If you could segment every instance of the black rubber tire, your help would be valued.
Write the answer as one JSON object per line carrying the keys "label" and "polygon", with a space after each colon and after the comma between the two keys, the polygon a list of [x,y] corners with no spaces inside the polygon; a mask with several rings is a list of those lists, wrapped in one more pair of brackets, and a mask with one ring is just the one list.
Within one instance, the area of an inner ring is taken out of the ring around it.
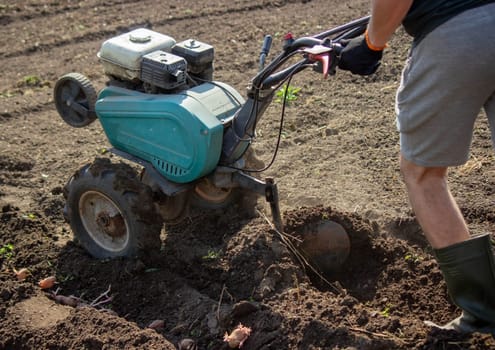
{"label": "black rubber tire", "polygon": [[57,110],[59,114],[66,123],[77,128],[86,126],[92,123],[97,117],[95,111],[95,106],[97,98],[96,91],[87,77],[79,73],[68,73],[57,80],[54,89],[54,99]]}
{"label": "black rubber tire", "polygon": [[91,163],[84,166],[75,173],[68,182],[64,189],[66,200],[64,214],[70,225],[75,238],[89,254],[98,259],[121,257],[135,257],[140,258],[154,256],[160,249],[161,245],[160,234],[163,223],[154,203],[151,189],[139,181],[133,169],[123,163],[113,164],[107,159],[98,159]]}

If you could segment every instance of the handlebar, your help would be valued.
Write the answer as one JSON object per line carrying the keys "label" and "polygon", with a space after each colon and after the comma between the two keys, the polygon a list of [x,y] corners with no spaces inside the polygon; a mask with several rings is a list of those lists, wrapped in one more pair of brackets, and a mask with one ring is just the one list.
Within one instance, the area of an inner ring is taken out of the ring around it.
{"label": "handlebar", "polygon": [[[289,79],[293,75],[310,66],[314,67],[316,62],[321,61],[323,75],[328,74],[328,70],[335,67],[342,47],[340,41],[344,39],[349,39],[361,35],[365,30],[370,17],[365,17],[327,31],[311,36],[293,40],[292,36],[288,36],[282,52],[278,55],[265,67],[264,63],[271,44],[271,37],[267,36],[264,41],[260,56],[260,70],[252,80],[248,93],[248,99],[239,110],[224,134],[221,159],[221,164],[232,164],[242,156],[251,142],[257,123],[272,100],[276,86]],[[296,54],[302,54],[304,58],[298,62],[285,68],[281,67]],[[265,93],[259,93],[263,89]]]}
{"label": "handlebar", "polygon": [[[367,16],[360,18],[342,25],[312,36],[319,39],[324,39],[329,37],[333,35],[342,34],[335,39],[341,40],[339,39],[349,39],[361,35],[364,31],[370,19],[370,16]],[[347,34],[351,34],[354,36],[346,37],[342,37]],[[353,33],[354,30],[358,30],[356,31],[360,33]]]}
{"label": "handlebar", "polygon": [[371,16],[367,16],[312,36],[299,38],[294,40],[289,44],[284,47],[284,51],[280,54],[266,67],[264,67],[265,59],[271,44],[271,36],[266,36],[263,45],[260,60],[260,71],[252,80],[252,86],[255,88],[269,88],[275,86],[294,74],[310,66],[316,62],[308,55],[302,60],[282,70],[277,71],[285,62],[295,54],[299,52],[305,53],[304,49],[312,48],[318,46],[328,47],[327,54],[329,57],[329,64],[334,67],[342,49],[341,40],[353,38],[363,34]]}

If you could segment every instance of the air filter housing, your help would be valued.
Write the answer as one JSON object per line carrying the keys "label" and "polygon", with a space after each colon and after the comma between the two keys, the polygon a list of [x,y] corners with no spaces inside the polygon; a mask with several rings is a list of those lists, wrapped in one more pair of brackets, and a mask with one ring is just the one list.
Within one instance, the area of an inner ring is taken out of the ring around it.
{"label": "air filter housing", "polygon": [[141,66],[141,80],[146,83],[168,90],[176,88],[186,83],[186,78],[187,64],[186,59],[164,51],[158,50],[143,56]]}

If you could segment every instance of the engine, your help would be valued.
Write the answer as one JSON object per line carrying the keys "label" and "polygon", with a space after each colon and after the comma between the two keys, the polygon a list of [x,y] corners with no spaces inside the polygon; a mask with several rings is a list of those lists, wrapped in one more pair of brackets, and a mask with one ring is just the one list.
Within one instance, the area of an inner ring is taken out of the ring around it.
{"label": "engine", "polygon": [[99,92],[95,106],[95,112],[110,142],[115,149],[148,162],[165,178],[176,183],[185,183],[194,181],[213,171],[217,165],[221,155],[224,127],[229,124],[245,101],[241,95],[232,87],[224,83],[212,81],[214,55],[212,46],[192,39],[177,43],[171,37],[146,29],[141,28],[112,38],[103,43],[98,55],[106,74],[110,79],[106,87]]}
{"label": "engine", "polygon": [[122,34],[106,41],[102,45],[98,55],[106,73],[111,79],[108,85],[114,85],[142,91],[149,93],[167,93],[188,88],[193,85],[207,81],[211,81],[213,77],[213,68],[214,50],[212,46],[193,39],[189,39],[178,43],[171,37],[145,28],[139,28],[127,33]]}

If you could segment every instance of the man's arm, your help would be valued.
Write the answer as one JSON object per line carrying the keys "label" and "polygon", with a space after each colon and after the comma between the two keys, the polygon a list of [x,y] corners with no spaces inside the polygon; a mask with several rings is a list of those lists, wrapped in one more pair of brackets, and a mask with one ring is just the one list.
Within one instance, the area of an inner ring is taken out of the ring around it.
{"label": "man's arm", "polygon": [[371,0],[371,18],[368,27],[368,38],[371,44],[376,47],[385,47],[387,43],[401,23],[408,12],[414,0]]}
{"label": "man's arm", "polygon": [[338,65],[340,69],[351,71],[353,74],[368,75],[375,73],[380,65],[384,49],[388,41],[402,22],[412,5],[414,0],[371,0],[371,17],[365,35],[354,38],[347,42],[343,43],[344,48],[341,52]]}

